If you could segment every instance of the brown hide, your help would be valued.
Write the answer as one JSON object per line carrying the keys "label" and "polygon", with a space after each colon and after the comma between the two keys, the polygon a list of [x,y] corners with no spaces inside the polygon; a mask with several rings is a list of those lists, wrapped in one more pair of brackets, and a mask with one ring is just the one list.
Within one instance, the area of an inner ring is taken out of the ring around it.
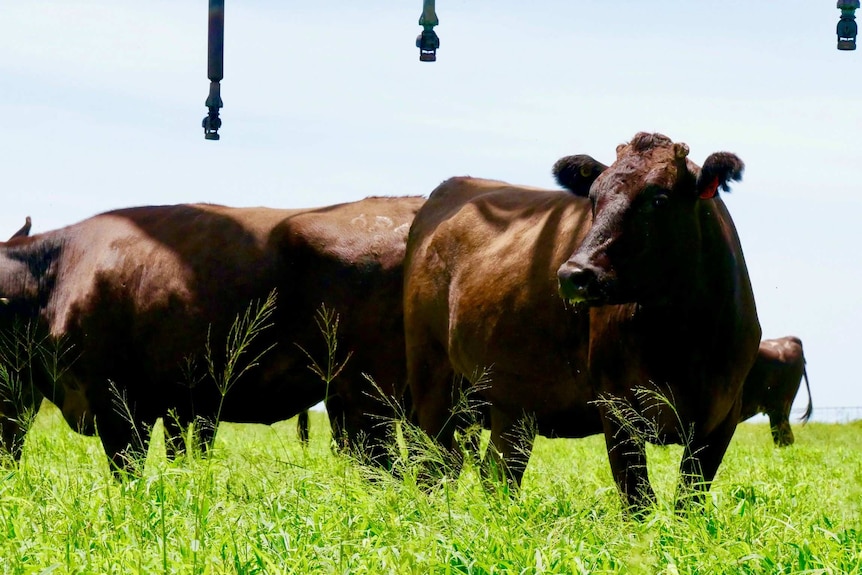
{"label": "brown hide", "polygon": [[759,413],[765,414],[769,417],[771,431],[775,445],[781,447],[793,444],[794,438],[789,421],[790,411],[803,377],[808,394],[808,404],[805,412],[801,418],[803,422],[808,420],[812,412],[811,394],[805,365],[806,363],[801,340],[793,335],[780,338],[763,340],[760,345],[757,357],[744,383],[740,422]]}
{"label": "brown hide", "polygon": [[[129,208],[99,215],[72,226],[0,246],[0,295],[11,301],[0,317],[4,327],[22,319],[36,320],[48,339],[66,349],[57,386],[37,361],[30,367],[41,388],[59,404],[69,424],[87,434],[97,429],[110,460],[122,467],[125,451],[146,448],[132,439],[170,409],[175,415],[164,421],[185,424],[197,418],[237,422],[272,423],[292,416],[325,398],[335,429],[353,441],[370,440],[372,458],[382,457],[382,430],[373,414],[389,414],[362,373],[368,373],[386,393],[399,395],[404,380],[403,327],[401,300],[403,255],[408,228],[423,198],[369,198],[358,202],[307,210],[226,207],[206,204]],[[230,388],[223,400],[207,368],[206,344],[208,337],[216,373],[222,373],[229,330],[237,317],[275,289],[277,300],[270,326],[259,334],[239,361],[238,370],[271,346]],[[328,353],[315,319],[322,304],[339,314],[337,361],[351,357],[330,388],[309,370],[309,356],[325,367]],[[118,412],[111,381],[134,413],[134,429]]]}
{"label": "brown hide", "polygon": [[[683,148],[656,134],[657,147],[642,148],[639,134],[604,172],[582,164],[593,159],[581,156],[562,159],[555,168],[558,180],[577,193],[589,190],[590,200],[565,192],[518,187],[495,181],[453,177],[439,186],[416,216],[409,238],[405,263],[405,331],[409,385],[420,426],[450,449],[459,419],[450,417],[454,402],[453,373],[475,384],[481,374],[488,376],[472,391],[489,403],[492,449],[515,483],[519,482],[529,456],[533,434],[521,432],[525,422],[534,421],[539,433],[551,436],[578,437],[605,432],[613,475],[628,505],[639,508],[654,497],[646,475],[643,441],[688,441],[681,470],[686,482],[701,476],[708,487],[738,421],[740,388],[756,352],[760,331],[743,257],[730,216],[719,199],[698,199],[698,194],[714,188],[698,184],[699,167],[679,157]],[[715,159],[702,170],[725,185],[732,171]],[[612,406],[628,406],[638,419],[621,422]],[[667,396],[676,413],[648,397],[651,391]],[[668,214],[652,214],[650,208],[668,207]],[[589,279],[576,278],[586,268]],[[653,198],[662,189],[665,197]]]}
{"label": "brown hide", "polygon": [[405,333],[408,355],[408,379],[419,422],[429,433],[451,435],[455,428],[437,429],[450,414],[452,393],[448,390],[454,372],[474,381],[487,371],[491,384],[479,394],[494,406],[506,406],[509,411],[525,410],[547,420],[564,419],[571,437],[599,432],[596,410],[587,403],[594,398],[586,381],[588,315],[572,312],[558,294],[556,271],[581,239],[589,219],[589,202],[570,193],[517,187],[502,182],[472,178],[452,178],[436,188],[412,225],[405,265]]}

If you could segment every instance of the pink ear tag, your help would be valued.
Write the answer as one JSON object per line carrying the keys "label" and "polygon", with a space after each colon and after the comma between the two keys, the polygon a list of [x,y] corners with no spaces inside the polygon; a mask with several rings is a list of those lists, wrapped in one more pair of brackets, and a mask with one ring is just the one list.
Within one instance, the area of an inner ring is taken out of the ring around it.
{"label": "pink ear tag", "polygon": [[719,184],[719,178],[715,177],[700,194],[700,199],[710,199],[716,196]]}

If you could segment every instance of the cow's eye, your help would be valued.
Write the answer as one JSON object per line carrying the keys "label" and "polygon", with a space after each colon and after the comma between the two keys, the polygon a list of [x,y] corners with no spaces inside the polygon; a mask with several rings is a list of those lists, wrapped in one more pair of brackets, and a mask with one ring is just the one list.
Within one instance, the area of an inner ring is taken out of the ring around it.
{"label": "cow's eye", "polygon": [[658,193],[653,199],[653,206],[657,208],[661,208],[668,204],[669,199],[667,195],[663,193]]}

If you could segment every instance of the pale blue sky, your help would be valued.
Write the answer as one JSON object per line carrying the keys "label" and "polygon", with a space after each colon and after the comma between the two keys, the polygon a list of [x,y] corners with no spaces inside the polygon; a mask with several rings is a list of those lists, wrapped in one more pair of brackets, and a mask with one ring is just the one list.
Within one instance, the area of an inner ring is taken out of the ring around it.
{"label": "pale blue sky", "polygon": [[422,0],[316,1],[226,0],[226,44],[222,141],[205,141],[199,124],[206,111],[206,0],[130,2],[121,0],[0,0],[0,199],[0,229],[11,234],[31,214],[35,233],[67,225],[104,210],[132,205],[205,201],[235,205],[314,206],[358,199],[370,195],[428,194],[445,177],[467,174],[551,187],[550,167],[559,156],[584,152],[612,162],[614,147],[639,131],[659,131],[690,145],[696,163],[718,149],[736,152],[747,164],[745,178],[726,199],[741,235],[766,338],[796,333],[804,341],[816,407],[862,406],[858,330],[862,322],[862,187],[860,183],[862,119],[862,52],[838,52],[834,32],[839,13],[833,0],[744,1],[542,0],[438,0],[440,47],[436,64],[420,63],[414,43]]}

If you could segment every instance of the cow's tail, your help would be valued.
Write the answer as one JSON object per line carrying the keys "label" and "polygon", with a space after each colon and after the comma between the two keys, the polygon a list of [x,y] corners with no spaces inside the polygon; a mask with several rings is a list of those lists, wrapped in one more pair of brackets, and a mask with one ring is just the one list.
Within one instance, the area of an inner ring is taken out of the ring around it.
{"label": "cow's tail", "polygon": [[803,355],[803,377],[805,382],[806,388],[808,395],[808,402],[806,410],[800,418],[803,423],[807,422],[811,416],[813,412],[813,407],[811,393],[807,373],[806,366],[805,368],[806,362]]}

